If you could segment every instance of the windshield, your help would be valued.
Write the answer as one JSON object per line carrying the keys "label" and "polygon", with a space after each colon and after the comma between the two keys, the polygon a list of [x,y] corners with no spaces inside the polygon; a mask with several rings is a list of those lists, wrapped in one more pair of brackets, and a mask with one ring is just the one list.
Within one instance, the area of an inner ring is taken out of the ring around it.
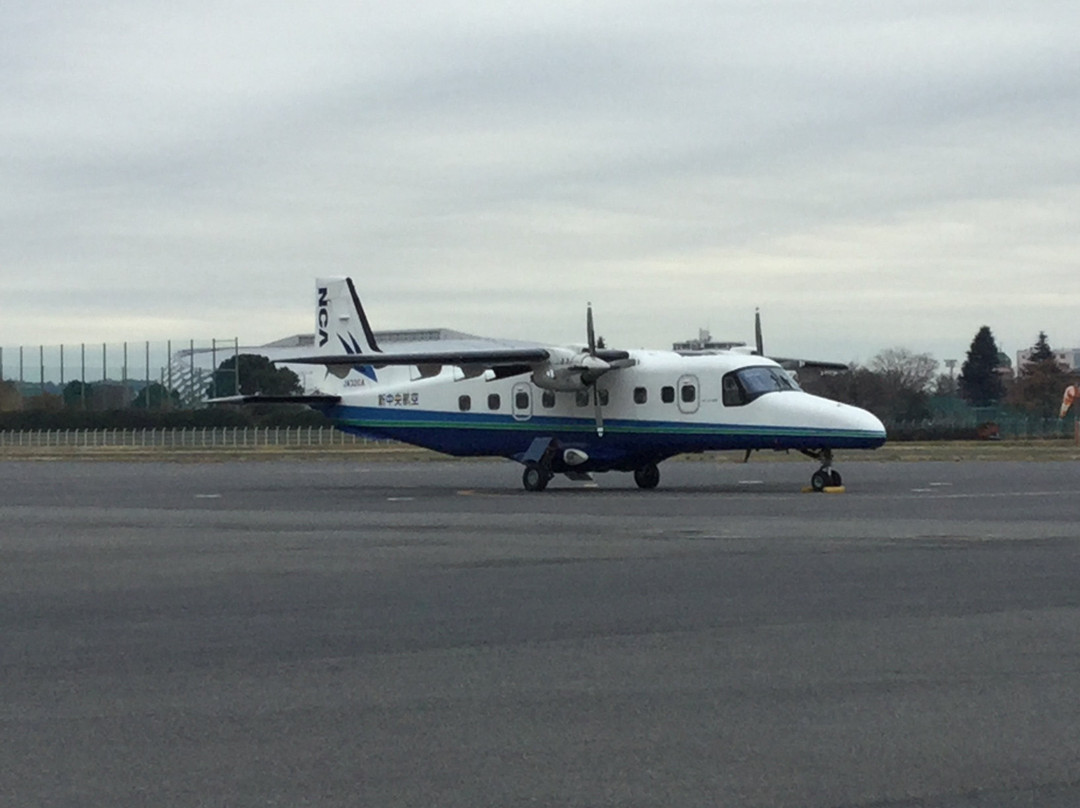
{"label": "windshield", "polygon": [[722,384],[724,404],[728,406],[738,406],[746,404],[758,397],[767,393],[782,391],[796,391],[800,389],[793,379],[780,368],[765,366],[743,368],[724,375]]}

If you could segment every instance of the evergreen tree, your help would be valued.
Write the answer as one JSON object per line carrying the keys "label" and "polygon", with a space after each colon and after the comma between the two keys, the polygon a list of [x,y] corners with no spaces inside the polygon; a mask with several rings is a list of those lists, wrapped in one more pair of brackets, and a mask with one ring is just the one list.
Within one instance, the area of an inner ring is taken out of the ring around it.
{"label": "evergreen tree", "polygon": [[1029,358],[1022,368],[1018,378],[1009,391],[1008,404],[1033,415],[1049,418],[1058,412],[1062,393],[1070,380],[1067,371],[1057,360],[1048,342],[1045,332],[1041,332]]}
{"label": "evergreen tree", "polygon": [[989,326],[983,326],[977,333],[969,349],[958,380],[961,396],[974,406],[989,406],[1001,400],[1004,394],[1004,384],[998,371],[999,361],[999,351]]}
{"label": "evergreen tree", "polygon": [[1036,342],[1029,357],[1029,362],[1040,362],[1054,359],[1054,353],[1049,345],[1046,332],[1040,331]]}

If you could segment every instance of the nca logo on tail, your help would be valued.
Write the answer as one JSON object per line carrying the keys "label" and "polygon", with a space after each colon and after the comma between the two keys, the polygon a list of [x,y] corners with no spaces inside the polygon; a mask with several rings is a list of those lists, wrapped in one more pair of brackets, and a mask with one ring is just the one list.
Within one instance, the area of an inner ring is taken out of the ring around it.
{"label": "nca logo on tail", "polygon": [[329,340],[328,328],[329,324],[329,312],[328,289],[325,287],[318,288],[317,307],[317,317],[318,347],[324,347]]}

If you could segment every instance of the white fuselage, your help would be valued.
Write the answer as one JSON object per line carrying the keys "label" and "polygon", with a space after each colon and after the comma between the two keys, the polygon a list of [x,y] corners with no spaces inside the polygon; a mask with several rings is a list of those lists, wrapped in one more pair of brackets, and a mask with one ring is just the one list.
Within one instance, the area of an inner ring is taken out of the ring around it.
{"label": "white fuselage", "polygon": [[598,470],[630,468],[685,452],[732,449],[804,449],[873,448],[885,442],[885,429],[870,412],[802,392],[773,360],[734,352],[687,356],[665,351],[630,351],[630,365],[602,374],[595,385],[603,427],[600,435],[594,391],[587,387],[575,392],[543,389],[550,386],[573,386],[572,379],[538,387],[534,372],[499,379],[489,370],[477,375],[460,368],[375,367],[373,379],[356,368],[341,380],[328,376],[325,391],[342,396],[341,403],[325,410],[341,429],[400,440],[456,455],[492,455],[521,458],[536,438],[552,438],[564,448],[581,450],[588,458],[582,468]]}

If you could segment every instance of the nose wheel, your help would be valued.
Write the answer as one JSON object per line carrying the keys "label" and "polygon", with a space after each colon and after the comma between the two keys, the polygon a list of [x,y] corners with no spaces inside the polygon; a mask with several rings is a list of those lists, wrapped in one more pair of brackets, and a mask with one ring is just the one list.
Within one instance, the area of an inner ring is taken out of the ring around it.
{"label": "nose wheel", "polygon": [[842,479],[840,474],[835,470],[823,467],[814,473],[811,478],[811,486],[814,491],[820,492],[829,487],[838,487],[842,486]]}
{"label": "nose wheel", "polygon": [[806,455],[820,461],[821,465],[820,469],[811,476],[811,488],[817,492],[823,492],[826,488],[842,486],[841,474],[832,468],[833,455],[831,449],[826,448],[818,451],[808,450],[802,450]]}

